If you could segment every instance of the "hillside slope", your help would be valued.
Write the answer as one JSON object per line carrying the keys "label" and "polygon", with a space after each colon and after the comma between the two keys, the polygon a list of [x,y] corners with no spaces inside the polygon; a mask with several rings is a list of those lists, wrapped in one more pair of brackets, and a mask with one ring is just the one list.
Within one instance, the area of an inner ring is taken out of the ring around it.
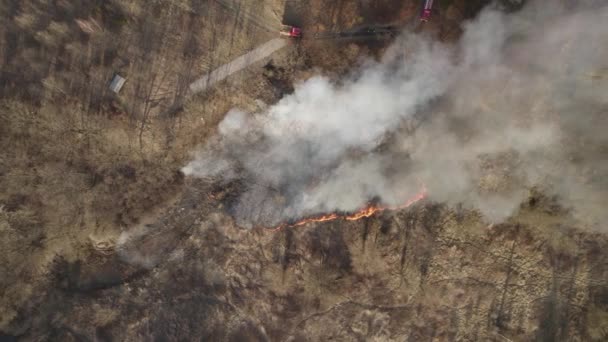
{"label": "hillside slope", "polygon": [[[321,73],[338,84],[367,59],[383,56],[394,37],[351,39],[290,41],[280,50],[200,94],[188,94],[189,85],[204,74],[275,38],[281,22],[302,26],[306,33],[336,32],[390,24],[449,45],[461,38],[463,22],[475,16],[488,1],[436,1],[433,20],[423,25],[418,20],[420,1],[291,0],[93,1],[86,4],[10,0],[0,5],[0,122],[0,339],[78,341],[82,340],[339,341],[602,341],[608,339],[608,238],[578,219],[556,199],[534,187],[506,221],[495,225],[477,211],[428,199],[401,210],[388,211],[356,221],[338,220],[279,230],[239,227],[233,205],[249,184],[244,177],[226,181],[185,176],[182,169],[205,143],[212,140],[225,114],[235,107],[257,114],[294,91],[298,84]],[[478,183],[491,191],[507,183],[509,169],[488,164],[486,177]],[[128,79],[118,95],[107,88],[115,73]],[[599,141],[575,141],[600,154],[608,150]],[[519,1],[503,1],[511,11],[519,8]],[[439,112],[447,105],[439,100],[429,105]],[[592,82],[603,82],[603,70],[593,74]],[[391,136],[377,150],[392,149]],[[284,200],[279,194],[268,201]]]}

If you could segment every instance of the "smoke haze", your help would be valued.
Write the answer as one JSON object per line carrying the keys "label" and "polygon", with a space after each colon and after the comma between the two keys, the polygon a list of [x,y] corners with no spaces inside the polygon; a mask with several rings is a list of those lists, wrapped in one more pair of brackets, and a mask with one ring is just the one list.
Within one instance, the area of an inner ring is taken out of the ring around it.
{"label": "smoke haze", "polygon": [[323,76],[316,76],[296,85],[295,91],[261,113],[245,113],[237,109],[230,110],[219,127],[219,131],[183,170],[186,175],[243,180],[246,188],[232,209],[239,226],[274,225],[282,221],[325,212],[357,210],[373,199],[392,206],[403,203],[426,183],[431,200],[478,209],[491,221],[498,222],[511,215],[534,187],[559,198],[561,204],[589,222],[596,223],[607,217],[601,204],[607,199],[608,141],[606,120],[608,97],[608,5],[591,1],[576,7],[536,0],[510,16],[490,7],[466,25],[460,43],[448,46],[408,33],[398,38],[379,61],[368,61],[346,79],[337,83]]}

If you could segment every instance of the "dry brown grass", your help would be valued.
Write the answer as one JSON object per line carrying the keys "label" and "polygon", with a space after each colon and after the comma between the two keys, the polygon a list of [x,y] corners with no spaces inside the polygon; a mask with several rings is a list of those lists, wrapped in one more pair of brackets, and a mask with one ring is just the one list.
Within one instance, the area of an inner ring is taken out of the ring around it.
{"label": "dry brown grass", "polygon": [[[174,115],[165,115],[165,109],[182,98],[190,80],[242,53],[245,49],[267,39],[257,29],[234,21],[232,12],[207,2],[196,8],[189,2],[157,2],[157,6],[136,1],[109,1],[98,7],[60,2],[55,9],[36,1],[17,1],[0,6],[0,18],[6,19],[0,31],[1,38],[0,93],[5,98],[0,103],[0,210],[0,290],[3,294],[0,305],[2,331],[16,315],[19,308],[31,301],[37,290],[44,289],[48,267],[57,254],[68,260],[77,260],[90,244],[113,242],[121,231],[142,221],[174,199],[182,190],[182,176],[179,170],[190,157],[190,153],[212,133],[225,112],[235,105],[251,107],[253,98],[234,89],[234,84],[224,84],[207,94],[185,101],[184,110]],[[106,86],[115,71],[127,76],[127,83],[118,97],[110,93]],[[251,82],[252,75],[246,73],[239,81]]]}

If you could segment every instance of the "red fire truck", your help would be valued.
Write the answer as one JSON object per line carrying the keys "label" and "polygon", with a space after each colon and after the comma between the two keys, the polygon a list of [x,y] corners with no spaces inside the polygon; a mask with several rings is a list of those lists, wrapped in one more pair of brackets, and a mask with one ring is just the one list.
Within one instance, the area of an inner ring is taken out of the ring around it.
{"label": "red fire truck", "polygon": [[421,15],[420,20],[425,22],[430,20],[431,15],[432,11],[433,0],[425,0],[424,6]]}
{"label": "red fire truck", "polygon": [[294,26],[287,25],[283,25],[283,26],[280,32],[280,35],[285,36],[291,38],[301,38],[302,36],[302,32],[301,28]]}

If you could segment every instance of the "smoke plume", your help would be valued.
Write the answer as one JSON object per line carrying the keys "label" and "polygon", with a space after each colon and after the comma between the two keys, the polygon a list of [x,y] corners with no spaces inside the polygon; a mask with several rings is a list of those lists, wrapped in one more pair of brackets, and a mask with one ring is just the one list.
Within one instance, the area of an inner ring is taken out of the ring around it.
{"label": "smoke plume", "polygon": [[562,205],[581,217],[594,221],[602,220],[602,201],[607,199],[608,141],[606,122],[608,99],[608,7],[601,2],[587,1],[574,6],[545,1],[534,1],[515,14],[506,14],[495,8],[487,8],[465,26],[459,43],[447,45],[406,32],[387,50],[379,61],[368,61],[339,83],[324,76],[316,76],[296,85],[295,91],[261,113],[246,113],[237,109],[230,110],[219,127],[219,131],[183,170],[186,175],[242,180],[246,188],[232,209],[239,225],[273,225],[281,221],[326,212],[355,210],[374,200],[389,205],[399,205],[426,184],[430,199],[478,209],[491,221],[500,221],[511,215],[534,187],[557,197]]}

